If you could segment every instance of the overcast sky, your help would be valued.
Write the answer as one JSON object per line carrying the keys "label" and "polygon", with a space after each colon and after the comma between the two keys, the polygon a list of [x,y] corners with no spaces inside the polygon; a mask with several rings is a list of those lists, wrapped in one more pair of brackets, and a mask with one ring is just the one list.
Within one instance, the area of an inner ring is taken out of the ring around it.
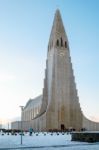
{"label": "overcast sky", "polygon": [[41,94],[42,94],[45,64],[47,55],[47,46],[52,25],[55,12],[58,7],[60,10],[61,14],[69,41],[71,57],[73,65],[74,72],[77,85],[78,93],[81,106],[83,112],[88,118],[99,121],[99,1],[97,0],[48,0],[0,0],[0,118],[2,121],[11,119],[21,115],[19,105],[25,105],[29,98],[33,98]]}

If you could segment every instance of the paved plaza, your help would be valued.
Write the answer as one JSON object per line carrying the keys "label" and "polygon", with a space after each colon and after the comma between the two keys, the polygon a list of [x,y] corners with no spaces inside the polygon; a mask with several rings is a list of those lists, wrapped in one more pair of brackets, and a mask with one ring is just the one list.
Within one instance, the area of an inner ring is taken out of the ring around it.
{"label": "paved plaza", "polygon": [[71,135],[66,133],[65,134],[59,133],[60,134],[54,133],[33,133],[32,137],[31,135],[30,137],[28,133],[24,135],[22,139],[23,143],[21,146],[20,142],[21,144],[21,136],[19,134],[15,135],[6,135],[8,134],[2,135],[1,133],[0,138],[0,150],[16,150],[14,149],[22,150],[20,149],[25,150],[38,150],[36,149],[41,150],[90,150],[88,149],[93,150],[99,150],[99,143],[89,143],[79,142],[75,142],[71,141]]}

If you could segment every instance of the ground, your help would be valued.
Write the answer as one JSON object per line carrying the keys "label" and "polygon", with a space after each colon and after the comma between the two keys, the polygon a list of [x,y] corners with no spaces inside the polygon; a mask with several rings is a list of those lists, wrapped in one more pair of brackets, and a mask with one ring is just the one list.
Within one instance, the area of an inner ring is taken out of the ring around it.
{"label": "ground", "polygon": [[23,136],[22,137],[22,146],[21,143],[21,136],[19,135],[6,135],[8,134],[2,135],[1,133],[0,138],[0,150],[16,150],[14,149],[23,150],[38,150],[36,149],[41,150],[90,150],[88,149],[93,150],[99,150],[99,143],[92,143],[76,142],[71,141],[71,135],[66,133],[64,135],[61,133],[60,132],[58,136],[56,133],[50,134],[52,133],[44,133],[46,134],[42,133],[36,133],[31,136],[29,136],[29,133],[28,133]]}

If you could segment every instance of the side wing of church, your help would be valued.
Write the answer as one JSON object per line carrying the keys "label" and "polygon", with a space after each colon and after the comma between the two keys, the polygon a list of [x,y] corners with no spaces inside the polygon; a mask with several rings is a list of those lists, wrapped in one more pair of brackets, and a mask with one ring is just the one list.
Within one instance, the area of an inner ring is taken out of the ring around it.
{"label": "side wing of church", "polygon": [[[99,130],[99,124],[88,120],[83,114],[80,106],[79,99],[77,92],[74,74],[73,75],[73,70],[71,61],[69,45],[68,39],[65,31],[61,17],[59,10],[57,10],[55,14],[55,16],[50,36],[48,46],[47,58],[46,63],[45,75],[43,92],[42,96],[39,98],[38,103],[33,103],[33,107],[35,107],[38,105],[40,105],[38,112],[35,112],[35,115],[30,114],[26,120],[27,112],[29,115],[29,113],[32,108],[28,106],[24,108],[22,115],[22,121],[26,123],[28,122],[28,126],[27,124],[28,129],[31,128],[38,131],[61,130],[70,129],[80,130],[84,128],[88,130]],[[31,115],[32,117],[29,116]]]}

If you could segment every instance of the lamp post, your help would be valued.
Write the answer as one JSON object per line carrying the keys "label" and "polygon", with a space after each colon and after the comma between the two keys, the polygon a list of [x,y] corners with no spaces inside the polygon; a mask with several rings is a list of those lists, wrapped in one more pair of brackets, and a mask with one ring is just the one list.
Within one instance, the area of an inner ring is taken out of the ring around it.
{"label": "lamp post", "polygon": [[21,146],[22,144],[22,136],[23,132],[22,121],[22,114],[24,107],[25,106],[20,106],[21,110]]}
{"label": "lamp post", "polygon": [[8,123],[8,136],[9,134],[9,121]]}

